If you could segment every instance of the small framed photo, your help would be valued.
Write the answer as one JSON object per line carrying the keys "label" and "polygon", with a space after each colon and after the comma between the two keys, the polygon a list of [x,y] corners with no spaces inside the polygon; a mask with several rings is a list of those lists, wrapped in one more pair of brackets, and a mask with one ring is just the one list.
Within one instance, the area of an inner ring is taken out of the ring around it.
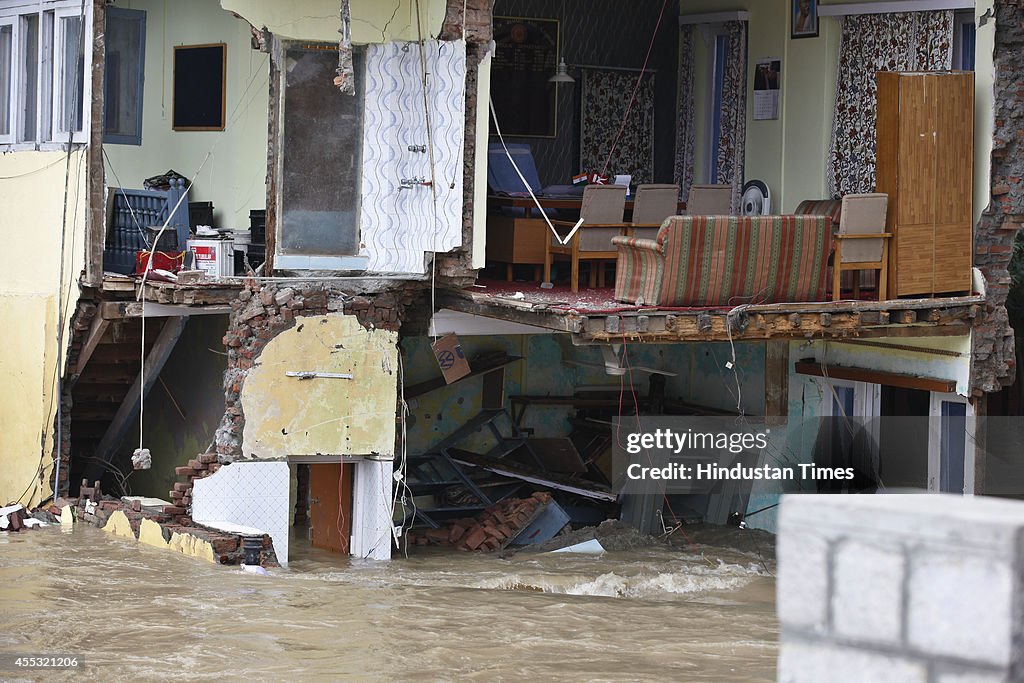
{"label": "small framed photo", "polygon": [[791,10],[791,39],[817,37],[819,33],[818,20],[818,0],[790,0]]}

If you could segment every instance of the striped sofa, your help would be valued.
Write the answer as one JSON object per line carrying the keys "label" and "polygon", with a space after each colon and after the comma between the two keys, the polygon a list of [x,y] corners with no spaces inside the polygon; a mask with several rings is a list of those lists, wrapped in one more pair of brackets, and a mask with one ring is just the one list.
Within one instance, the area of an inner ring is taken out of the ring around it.
{"label": "striped sofa", "polygon": [[615,236],[612,241],[617,249],[615,299],[630,304],[661,306],[732,306],[744,303],[768,303],[818,301],[827,300],[828,259],[832,246],[831,218],[826,215],[779,215],[773,216],[673,216],[666,219],[654,240]]}

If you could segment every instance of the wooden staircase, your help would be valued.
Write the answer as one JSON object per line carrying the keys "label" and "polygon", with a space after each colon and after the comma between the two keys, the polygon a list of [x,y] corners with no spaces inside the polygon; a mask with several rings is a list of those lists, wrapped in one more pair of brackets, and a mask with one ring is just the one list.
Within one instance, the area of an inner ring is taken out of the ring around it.
{"label": "wooden staircase", "polygon": [[184,327],[187,316],[145,318],[145,343],[146,373],[144,382],[140,374],[142,367],[142,317],[128,317],[107,320],[97,311],[88,328],[75,336],[70,352],[68,380],[72,403],[70,411],[71,463],[71,487],[83,479],[103,479],[108,472],[110,462],[137,421],[140,402],[158,380],[159,374]]}

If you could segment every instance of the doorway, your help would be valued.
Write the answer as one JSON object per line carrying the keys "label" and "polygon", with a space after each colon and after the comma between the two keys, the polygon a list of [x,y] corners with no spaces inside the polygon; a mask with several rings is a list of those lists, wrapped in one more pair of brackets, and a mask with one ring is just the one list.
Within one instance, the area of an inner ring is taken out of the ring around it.
{"label": "doorway", "polygon": [[308,505],[310,542],[312,546],[348,556],[350,551],[354,465],[350,463],[337,463],[309,464]]}

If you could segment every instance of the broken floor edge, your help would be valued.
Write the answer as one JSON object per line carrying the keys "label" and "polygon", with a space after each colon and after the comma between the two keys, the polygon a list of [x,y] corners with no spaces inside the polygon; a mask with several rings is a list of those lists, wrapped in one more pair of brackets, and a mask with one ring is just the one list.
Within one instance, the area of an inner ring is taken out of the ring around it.
{"label": "broken floor edge", "polygon": [[662,343],[822,338],[960,336],[968,334],[986,299],[984,295],[876,301],[811,302],[768,304],[746,304],[735,307],[684,308],[623,306],[619,309],[595,311],[505,298],[463,290],[446,290],[438,295],[438,306],[459,312],[535,326],[556,332],[573,334],[575,343],[618,341],[626,338],[635,343]]}

